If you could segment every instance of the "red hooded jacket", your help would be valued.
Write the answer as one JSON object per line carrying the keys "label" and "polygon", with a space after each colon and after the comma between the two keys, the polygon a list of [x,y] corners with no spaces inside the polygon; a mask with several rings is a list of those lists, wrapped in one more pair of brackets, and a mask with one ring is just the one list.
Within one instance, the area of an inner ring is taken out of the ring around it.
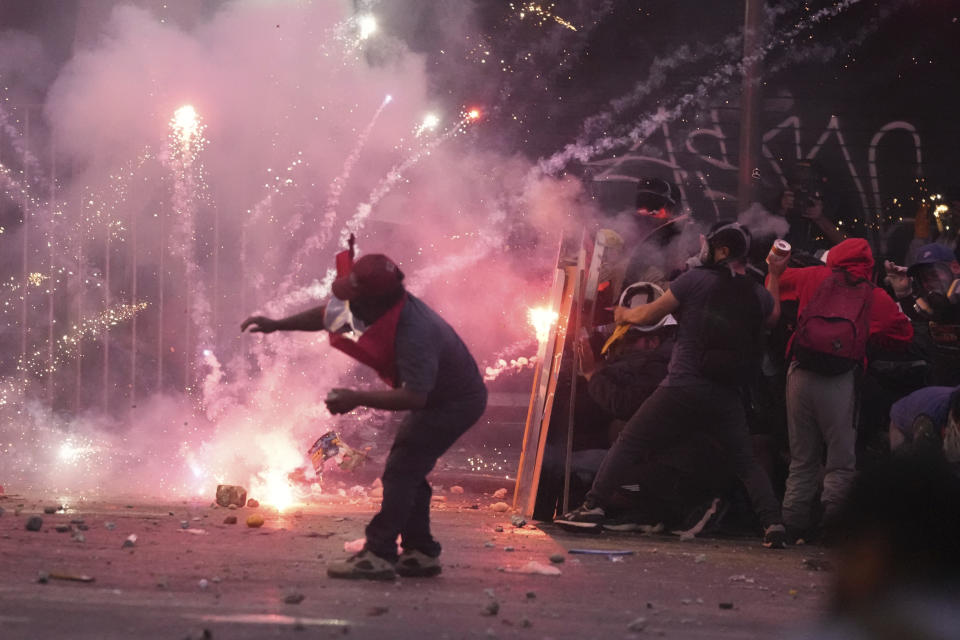
{"label": "red hooded jacket", "polygon": [[[780,301],[798,300],[798,314],[802,312],[820,284],[837,268],[843,269],[857,278],[871,279],[874,262],[871,250],[865,239],[851,238],[843,241],[828,251],[826,265],[801,268],[788,268],[780,278]],[[913,337],[913,329],[909,319],[882,288],[873,289],[873,298],[870,310],[870,324],[869,337],[871,344],[886,347],[906,347]],[[788,345],[788,355],[792,344]]]}

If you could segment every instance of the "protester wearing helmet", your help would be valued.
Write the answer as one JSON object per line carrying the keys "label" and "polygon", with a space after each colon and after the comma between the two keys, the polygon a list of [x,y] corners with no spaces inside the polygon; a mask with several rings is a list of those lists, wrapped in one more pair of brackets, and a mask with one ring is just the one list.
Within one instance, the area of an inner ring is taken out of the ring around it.
{"label": "protester wearing helmet", "polygon": [[630,419],[603,462],[584,503],[555,521],[562,526],[581,529],[599,528],[616,515],[613,500],[619,486],[627,479],[636,460],[649,459],[658,449],[701,436],[713,437],[731,462],[734,472],[744,484],[763,527],[764,546],[782,548],[786,536],[770,481],[753,456],[743,406],[736,387],[758,371],[759,342],[763,327],[775,323],[780,311],[773,297],[744,273],[751,235],[745,228],[733,221],[716,224],[704,239],[708,249],[704,261],[710,265],[689,270],[671,283],[670,290],[651,302],[632,308],[618,307],[615,314],[617,322],[649,327],[672,313],[678,320],[678,335],[665,379]]}

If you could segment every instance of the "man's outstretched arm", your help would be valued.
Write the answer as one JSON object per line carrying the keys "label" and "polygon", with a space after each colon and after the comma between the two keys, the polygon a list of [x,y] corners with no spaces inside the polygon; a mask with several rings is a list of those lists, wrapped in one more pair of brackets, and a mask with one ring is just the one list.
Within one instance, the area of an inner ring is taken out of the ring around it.
{"label": "man's outstretched arm", "polygon": [[336,388],[331,391],[326,400],[327,409],[333,414],[340,414],[348,412],[359,406],[363,406],[376,409],[398,411],[422,409],[427,403],[427,394],[401,387],[395,389],[366,391],[341,388]]}
{"label": "man's outstretched arm", "polygon": [[319,331],[324,329],[324,314],[326,305],[320,305],[297,314],[276,320],[263,316],[250,316],[241,325],[241,331],[245,331],[250,326],[250,332],[271,333],[278,330],[283,331]]}

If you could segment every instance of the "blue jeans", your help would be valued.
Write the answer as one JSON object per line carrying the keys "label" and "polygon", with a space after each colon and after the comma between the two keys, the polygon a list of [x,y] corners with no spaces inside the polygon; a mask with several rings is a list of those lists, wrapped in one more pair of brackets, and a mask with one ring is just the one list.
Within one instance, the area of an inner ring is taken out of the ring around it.
{"label": "blue jeans", "polygon": [[382,478],[383,494],[381,508],[366,528],[366,548],[378,556],[391,561],[397,561],[396,540],[399,534],[404,550],[417,550],[432,557],[438,557],[442,548],[430,533],[429,514],[432,490],[426,478],[442,454],[481,417],[486,407],[486,390],[481,394],[435,408],[412,411],[401,423],[386,462]]}

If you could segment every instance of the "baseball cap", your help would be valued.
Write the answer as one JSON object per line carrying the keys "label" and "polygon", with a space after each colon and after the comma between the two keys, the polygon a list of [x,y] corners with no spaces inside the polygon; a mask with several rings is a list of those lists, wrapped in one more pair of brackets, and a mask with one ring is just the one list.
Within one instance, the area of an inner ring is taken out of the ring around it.
{"label": "baseball cap", "polygon": [[953,251],[948,246],[937,243],[933,243],[922,246],[918,251],[915,258],[910,266],[912,267],[917,265],[932,264],[938,262],[953,262],[957,259]]}
{"label": "baseball cap", "polygon": [[403,274],[394,262],[382,254],[367,254],[356,260],[347,275],[337,278],[332,285],[333,295],[340,300],[349,301],[358,298],[372,298],[384,296],[397,292],[402,286]]}

